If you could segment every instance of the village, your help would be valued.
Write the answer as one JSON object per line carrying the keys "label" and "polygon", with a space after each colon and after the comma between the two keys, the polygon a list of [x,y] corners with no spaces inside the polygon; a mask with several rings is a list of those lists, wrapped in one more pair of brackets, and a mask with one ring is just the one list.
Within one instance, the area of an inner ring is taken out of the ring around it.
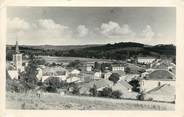
{"label": "village", "polygon": [[[56,88],[56,92],[50,89],[44,92],[58,93],[61,95],[71,95],[71,94],[83,96],[106,97],[133,100],[141,100],[172,103],[175,103],[175,79],[176,66],[171,60],[165,59],[160,59],[152,57],[144,57],[130,58],[125,61],[115,60],[111,60],[95,59],[83,60],[73,59],[69,60],[66,56],[66,60],[58,62],[48,61],[58,57],[46,56],[37,56],[36,58],[43,61],[36,69],[36,79],[41,83],[49,84],[53,79],[57,79],[55,83],[58,82],[62,82],[65,87],[63,86]],[[16,42],[15,50],[15,54],[13,56],[13,61],[7,61],[7,65],[6,69],[7,75],[11,80],[19,80],[21,73],[25,72],[25,68],[29,66],[29,55],[25,55],[21,53],[19,49],[18,42]]]}

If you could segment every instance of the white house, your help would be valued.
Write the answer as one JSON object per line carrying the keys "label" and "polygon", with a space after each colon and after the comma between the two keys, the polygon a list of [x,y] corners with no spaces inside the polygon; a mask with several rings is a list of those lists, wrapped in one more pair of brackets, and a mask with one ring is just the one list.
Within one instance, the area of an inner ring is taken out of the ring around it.
{"label": "white house", "polygon": [[42,82],[46,80],[47,78],[52,77],[58,77],[59,79],[64,81],[65,80],[66,80],[69,75],[69,72],[65,69],[62,67],[45,67],[44,69],[38,68],[38,71],[37,78],[42,80]]}
{"label": "white house", "polygon": [[8,73],[11,79],[18,79],[18,71],[16,70],[8,70]]}
{"label": "white house", "polygon": [[101,79],[102,77],[102,72],[101,71],[99,72],[95,72],[94,75],[94,79]]}
{"label": "white house", "polygon": [[149,57],[138,57],[137,61],[139,62],[137,63],[145,64],[149,64],[155,61],[156,59],[157,58]]}
{"label": "white house", "polygon": [[36,76],[38,80],[42,80],[43,74],[43,72],[41,68],[37,68],[37,72],[38,71]]}
{"label": "white house", "polygon": [[86,70],[86,71],[90,71],[88,72],[92,71],[93,67],[92,65],[88,64],[87,63]]}
{"label": "white house", "polygon": [[118,70],[124,71],[124,67],[123,66],[118,64],[119,65],[112,65],[112,71],[120,71]]}
{"label": "white house", "polygon": [[76,69],[75,69],[71,71],[71,74],[74,75],[79,75],[80,73],[80,71]]}
{"label": "white house", "polygon": [[108,73],[104,73],[104,79],[108,79],[112,74],[112,72],[106,72]]}

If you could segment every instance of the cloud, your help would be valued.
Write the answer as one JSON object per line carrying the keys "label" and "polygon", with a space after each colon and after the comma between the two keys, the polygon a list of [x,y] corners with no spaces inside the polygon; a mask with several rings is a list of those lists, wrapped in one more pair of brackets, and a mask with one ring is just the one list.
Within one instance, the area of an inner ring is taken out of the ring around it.
{"label": "cloud", "polygon": [[12,19],[8,19],[8,23],[7,21],[8,25],[8,28],[14,30],[29,30],[31,27],[31,25],[23,19],[19,18],[20,17],[16,17]]}
{"label": "cloud", "polygon": [[147,39],[152,39],[155,35],[155,33],[153,31],[151,26],[149,25],[148,24],[142,32],[142,36]]}
{"label": "cloud", "polygon": [[87,36],[89,32],[88,28],[84,25],[79,25],[77,28],[78,35],[79,37],[83,37]]}
{"label": "cloud", "polygon": [[43,29],[50,30],[60,30],[60,31],[68,28],[69,27],[65,26],[55,23],[55,21],[51,19],[39,19],[38,22],[38,27]]}
{"label": "cloud", "polygon": [[39,35],[45,38],[59,38],[67,36],[67,35],[69,31],[69,27],[59,24],[57,24],[54,20],[50,19],[39,19],[37,22],[35,27],[37,28],[37,32],[38,34],[36,35],[40,36]]}
{"label": "cloud", "polygon": [[52,41],[54,43],[62,42],[62,40],[69,38],[72,34],[72,30],[67,26],[60,24],[56,23],[54,20],[50,19],[39,19],[31,22],[27,22],[23,19],[17,17],[9,20],[8,21],[8,31],[10,35],[8,36],[12,38],[10,39],[15,39],[15,37],[19,38],[20,39],[24,39],[24,41],[27,41],[33,43],[38,43],[42,44],[44,40],[45,41],[48,43]]}
{"label": "cloud", "polygon": [[130,29],[129,25],[125,24],[122,26],[121,27],[118,23],[111,21],[107,22],[109,23],[103,23],[100,28],[100,33],[105,36],[110,37],[121,36],[125,36],[129,35],[132,36],[136,34]]}

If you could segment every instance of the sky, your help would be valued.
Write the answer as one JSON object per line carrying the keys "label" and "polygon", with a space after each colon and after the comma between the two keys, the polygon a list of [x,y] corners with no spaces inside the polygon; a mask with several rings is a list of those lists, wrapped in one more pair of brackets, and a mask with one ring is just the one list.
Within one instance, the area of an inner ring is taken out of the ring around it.
{"label": "sky", "polygon": [[7,44],[14,44],[17,39],[20,45],[75,45],[98,44],[102,44],[124,42],[135,42],[147,44],[151,45],[162,44],[175,44],[176,36],[176,9],[173,7],[8,7],[7,12]]}

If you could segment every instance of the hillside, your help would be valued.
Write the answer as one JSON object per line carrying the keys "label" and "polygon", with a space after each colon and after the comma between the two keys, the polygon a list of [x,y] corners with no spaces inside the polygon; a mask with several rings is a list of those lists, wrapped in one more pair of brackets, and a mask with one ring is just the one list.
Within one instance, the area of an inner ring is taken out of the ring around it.
{"label": "hillside", "polygon": [[[175,58],[176,54],[176,47],[173,45],[164,45],[162,44],[154,46],[146,45],[140,43],[126,42],[123,42],[119,43],[112,44],[98,45],[78,45],[58,46],[51,45],[31,46],[27,46],[25,45],[20,47],[21,52],[29,55],[30,54],[40,55],[59,56],[77,57],[94,58],[100,58],[111,59],[124,60],[131,57],[142,56],[152,56],[161,58],[162,57],[167,57]],[[15,49],[12,45],[7,45],[7,56],[9,56],[8,59]]]}
{"label": "hillside", "polygon": [[76,55],[84,57],[97,58],[115,59],[125,59],[130,57],[139,56],[147,56],[164,57],[175,57],[176,53],[176,47],[173,45],[162,45],[150,46],[138,43],[127,42],[125,43],[121,42],[123,43],[108,44],[100,46],[94,47],[90,47],[77,50],[73,50],[70,52],[72,52],[71,54],[76,56]]}

